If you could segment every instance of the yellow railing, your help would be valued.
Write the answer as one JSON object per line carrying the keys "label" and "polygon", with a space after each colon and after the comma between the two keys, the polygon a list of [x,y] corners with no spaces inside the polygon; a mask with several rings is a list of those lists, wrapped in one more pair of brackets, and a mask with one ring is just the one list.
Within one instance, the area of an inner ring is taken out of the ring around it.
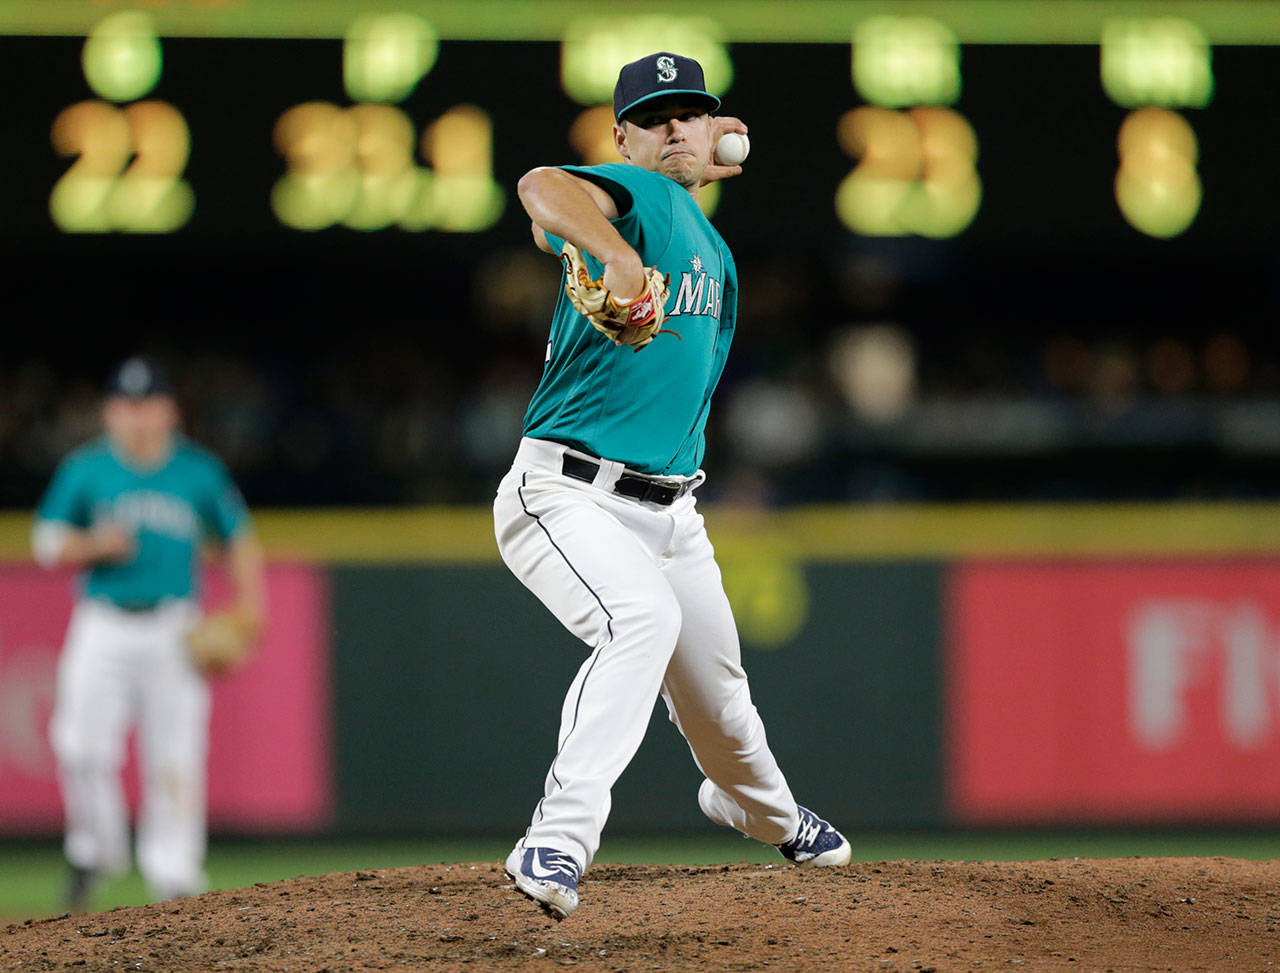
{"label": "yellow railing", "polygon": [[[1171,504],[1113,504],[842,506],[835,505],[764,512],[708,505],[705,511],[712,540],[721,553],[736,558],[765,553],[807,560],[943,559],[973,557],[1039,557],[1280,556],[1280,503],[1175,503]],[[352,563],[436,562],[455,563],[492,563],[498,560],[489,508],[476,506],[369,509],[270,510],[256,513],[257,528],[272,556]],[[0,558],[11,560],[29,558],[30,512],[0,512]]]}

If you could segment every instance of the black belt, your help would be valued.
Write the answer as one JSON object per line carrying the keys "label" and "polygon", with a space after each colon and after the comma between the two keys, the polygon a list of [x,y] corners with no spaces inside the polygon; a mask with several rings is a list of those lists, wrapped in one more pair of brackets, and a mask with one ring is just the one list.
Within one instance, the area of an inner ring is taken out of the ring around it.
{"label": "black belt", "polygon": [[[617,480],[613,488],[615,493],[630,498],[665,505],[670,505],[690,490],[692,481],[676,483],[662,481],[635,474],[624,472]],[[593,482],[600,468],[600,463],[565,454],[562,463],[563,475],[588,483]]]}
{"label": "black belt", "polygon": [[152,612],[159,608],[161,602],[123,601],[125,602],[115,601],[109,603],[117,609],[126,613],[137,614]]}

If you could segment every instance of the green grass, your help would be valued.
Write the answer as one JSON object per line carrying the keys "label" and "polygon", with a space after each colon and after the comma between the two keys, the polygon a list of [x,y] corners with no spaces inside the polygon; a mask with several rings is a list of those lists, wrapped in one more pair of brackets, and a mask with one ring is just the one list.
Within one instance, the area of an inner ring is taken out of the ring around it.
{"label": "green grass", "polygon": [[[1231,857],[1262,860],[1280,858],[1280,832],[1240,831],[1236,832],[914,833],[901,834],[877,833],[850,835],[856,860],[1025,860],[1051,858],[1169,857]],[[211,843],[207,866],[211,888],[235,888],[307,875],[444,862],[500,861],[511,847],[509,838],[464,840],[319,839],[313,840],[218,840]],[[67,872],[57,842],[0,842],[0,919],[11,921],[58,915]],[[606,837],[596,861],[669,864],[780,861],[773,849],[732,835],[652,837]],[[146,903],[149,898],[137,872],[104,883],[95,895],[95,909]]]}

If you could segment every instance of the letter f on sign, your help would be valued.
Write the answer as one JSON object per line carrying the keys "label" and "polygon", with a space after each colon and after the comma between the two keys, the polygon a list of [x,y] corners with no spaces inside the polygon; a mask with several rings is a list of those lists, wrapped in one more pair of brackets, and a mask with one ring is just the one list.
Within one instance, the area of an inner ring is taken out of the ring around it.
{"label": "letter f on sign", "polygon": [[1150,749],[1165,749],[1175,742],[1184,720],[1184,692],[1192,677],[1196,657],[1205,650],[1208,624],[1212,614],[1210,606],[1193,602],[1151,603],[1140,606],[1130,618],[1128,635],[1130,723],[1137,740]]}

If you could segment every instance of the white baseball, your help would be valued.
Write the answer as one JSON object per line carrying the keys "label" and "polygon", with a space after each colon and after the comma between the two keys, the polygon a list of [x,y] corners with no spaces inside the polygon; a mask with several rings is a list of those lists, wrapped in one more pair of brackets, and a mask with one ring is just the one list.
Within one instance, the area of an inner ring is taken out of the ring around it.
{"label": "white baseball", "polygon": [[744,134],[733,132],[728,132],[720,137],[716,145],[715,152],[716,161],[725,165],[739,165],[747,158],[750,148],[749,138]]}

